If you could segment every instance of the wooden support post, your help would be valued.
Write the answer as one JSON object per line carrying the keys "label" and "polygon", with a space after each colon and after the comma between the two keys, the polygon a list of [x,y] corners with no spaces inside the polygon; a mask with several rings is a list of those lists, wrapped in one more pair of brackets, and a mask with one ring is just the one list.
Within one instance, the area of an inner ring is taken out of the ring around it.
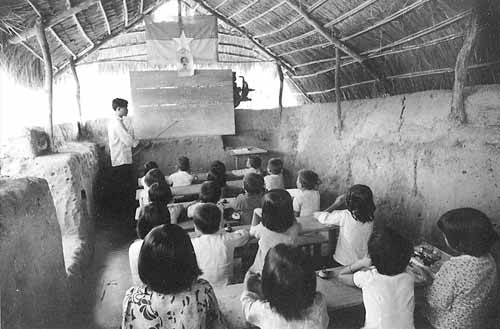
{"label": "wooden support post", "polygon": [[283,72],[281,66],[278,64],[276,64],[280,82],[279,92],[279,96],[278,100],[280,111],[280,118],[281,120],[282,110],[283,110],[282,99],[283,92],[284,78]]}
{"label": "wooden support post", "polygon": [[75,91],[76,98],[78,110],[78,126],[80,132],[81,125],[83,122],[80,93],[80,84],[76,69],[75,62],[74,64],[74,59],[70,57],[69,60],[70,67],[73,77],[75,81],[76,90]]}
{"label": "wooden support post", "polygon": [[478,32],[478,19],[479,15],[477,11],[474,11],[470,17],[470,20],[464,40],[463,45],[457,56],[455,68],[455,77],[453,89],[450,118],[460,124],[466,123],[467,119],[465,111],[464,98],[464,88],[467,81],[468,65],[474,44],[477,38]]}
{"label": "wooden support post", "polygon": [[341,134],[342,126],[341,104],[341,96],[340,81],[339,77],[340,71],[340,52],[338,47],[335,47],[336,64],[335,75],[335,93],[336,97],[337,113],[337,122],[338,132],[339,136]]}
{"label": "wooden support post", "polygon": [[43,54],[45,75],[44,77],[45,87],[47,93],[48,101],[49,120],[50,142],[50,147],[53,151],[54,136],[53,123],[53,82],[52,61],[49,46],[46,37],[45,33],[45,29],[41,20],[42,19],[37,19],[35,26],[36,34],[37,39]]}

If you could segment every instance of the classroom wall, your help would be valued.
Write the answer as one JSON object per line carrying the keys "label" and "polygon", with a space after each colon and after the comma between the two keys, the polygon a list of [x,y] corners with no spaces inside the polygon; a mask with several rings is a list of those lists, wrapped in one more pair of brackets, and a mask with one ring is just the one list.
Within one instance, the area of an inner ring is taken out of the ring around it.
{"label": "classroom wall", "polygon": [[259,111],[236,110],[236,136],[225,136],[225,146],[253,145],[269,149],[272,153],[283,157],[286,167],[293,173],[302,168],[314,169],[321,177],[322,205],[326,206],[338,193],[342,193],[352,184],[361,183],[369,185],[374,192],[379,223],[389,223],[414,238],[419,237],[430,240],[438,244],[442,243],[440,235],[435,228],[435,223],[440,215],[452,208],[469,206],[482,210],[494,220],[500,223],[500,85],[473,87],[467,91],[466,106],[469,123],[463,126],[455,126],[448,118],[451,99],[451,91],[431,91],[373,99],[342,102],[342,117],[344,128],[340,137],[337,132],[336,104],[313,104],[300,107],[284,109],[281,116],[278,109]]}
{"label": "classroom wall", "polygon": [[65,323],[69,294],[64,263],[60,229],[57,221],[56,212],[47,181],[39,178],[23,178],[15,179],[3,177],[0,180],[0,224],[1,228],[0,251],[1,304],[1,327],[10,329],[41,328],[49,329],[56,328],[65,328]]}

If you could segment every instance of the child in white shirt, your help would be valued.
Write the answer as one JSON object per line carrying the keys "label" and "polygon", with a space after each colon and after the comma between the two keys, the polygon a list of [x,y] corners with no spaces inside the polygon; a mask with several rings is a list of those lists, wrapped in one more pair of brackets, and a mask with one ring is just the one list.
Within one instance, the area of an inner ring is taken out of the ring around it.
{"label": "child in white shirt", "polygon": [[297,222],[293,213],[292,198],[286,190],[278,189],[272,190],[264,194],[262,201],[262,209],[259,208],[255,209],[250,230],[250,234],[257,238],[259,247],[253,265],[249,268],[253,272],[260,273],[264,264],[264,260],[265,256],[270,249],[279,243],[283,243],[291,245],[296,245],[298,236],[301,230],[301,225]]}
{"label": "child in white shirt", "polygon": [[283,174],[283,161],[278,158],[272,158],[268,161],[268,165],[267,172],[268,170],[268,175],[264,177],[265,187],[267,191],[275,189],[285,189],[284,179]]}
{"label": "child in white shirt", "polygon": [[197,202],[187,207],[187,218],[194,218],[195,209],[199,206],[206,203],[211,203],[216,204],[221,213],[220,223],[222,228],[224,224],[223,211],[224,213],[224,205],[220,202],[221,194],[222,193],[219,184],[213,181],[207,181],[201,184],[198,202]]}
{"label": "child in white shirt", "polygon": [[240,299],[246,321],[262,329],[327,329],[329,322],[325,298],[321,293],[316,291],[316,276],[309,258],[298,247],[294,247],[283,244],[279,244],[268,251],[261,277],[254,273],[248,272],[245,279],[245,289]]}
{"label": "child in white shirt", "polygon": [[186,156],[182,156],[177,159],[177,172],[171,174],[168,178],[168,182],[174,187],[191,185],[193,181],[194,177],[190,173],[190,163],[189,158],[185,157]]}
{"label": "child in white shirt", "polygon": [[139,277],[138,268],[138,263],[139,255],[145,236],[154,228],[160,225],[170,223],[170,215],[168,211],[165,207],[160,207],[156,204],[149,204],[144,206],[141,210],[137,224],[136,229],[138,239],[133,242],[129,248],[129,261],[133,285],[140,285],[141,281]]}
{"label": "child in white shirt", "polygon": [[413,249],[409,241],[390,228],[379,234],[374,233],[369,240],[368,247],[369,258],[374,267],[364,271],[358,271],[353,274],[350,266],[341,272],[339,279],[346,284],[356,286],[362,289],[364,306],[366,312],[364,329],[414,329],[413,315],[414,311],[414,287],[415,279],[413,275],[406,271]]}
{"label": "child in white shirt", "polygon": [[195,230],[202,235],[191,240],[194,248],[199,267],[203,273],[201,277],[207,280],[211,284],[215,286],[222,286],[230,283],[233,275],[233,267],[234,249],[247,243],[249,236],[248,231],[244,230],[240,230],[230,233],[220,229],[220,223],[221,213],[219,209],[215,204],[209,203],[205,203],[195,207],[193,218],[195,226]]}
{"label": "child in white shirt", "polygon": [[297,183],[297,187],[299,191],[293,200],[293,206],[296,217],[305,216],[309,216],[316,212],[320,210],[320,195],[317,189],[319,181],[318,175],[314,172],[310,170],[300,170],[298,174]]}
{"label": "child in white shirt", "polygon": [[367,256],[367,242],[373,230],[373,225],[375,206],[373,202],[373,194],[369,187],[365,185],[354,185],[349,189],[348,194],[339,196],[334,204],[327,209],[337,209],[341,207],[345,204],[348,209],[319,212],[315,212],[314,217],[321,223],[327,225],[336,225],[340,226],[339,234],[335,251],[333,257],[335,261],[341,265],[349,265]]}

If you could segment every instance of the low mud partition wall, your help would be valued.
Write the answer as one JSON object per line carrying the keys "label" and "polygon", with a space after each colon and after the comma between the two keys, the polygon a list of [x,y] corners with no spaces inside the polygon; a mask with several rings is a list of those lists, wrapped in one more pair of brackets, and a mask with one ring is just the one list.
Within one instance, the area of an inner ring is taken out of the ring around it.
{"label": "low mud partition wall", "polygon": [[223,137],[227,146],[250,145],[266,148],[284,159],[285,167],[294,173],[301,168],[308,168],[316,171],[321,179],[322,202],[325,207],[338,193],[342,193],[352,184],[361,183],[369,185],[373,190],[377,207],[376,215],[380,223],[389,223],[415,239],[423,238],[438,244],[442,243],[440,234],[436,230],[435,224],[440,215],[450,209],[460,207],[474,207],[483,211],[495,221],[500,223],[500,87],[495,85],[469,89],[466,104],[468,123],[462,126],[457,126],[449,120],[451,91],[432,91],[373,99],[343,102],[342,107],[343,130],[338,135],[335,104],[316,104],[284,109],[281,116],[278,109],[258,111],[236,110],[236,136]]}
{"label": "low mud partition wall", "polygon": [[2,177],[0,181],[0,274],[2,279],[1,290],[1,327],[12,329],[39,328],[49,329],[56,328],[64,328],[69,297],[60,230],[53,201],[46,180],[38,178],[25,178],[13,179]]}

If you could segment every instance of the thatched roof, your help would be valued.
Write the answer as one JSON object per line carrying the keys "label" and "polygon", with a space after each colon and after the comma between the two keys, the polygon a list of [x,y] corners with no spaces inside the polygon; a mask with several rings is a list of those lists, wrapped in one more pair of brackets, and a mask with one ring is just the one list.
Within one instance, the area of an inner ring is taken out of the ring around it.
{"label": "thatched roof", "polygon": [[[220,59],[225,62],[242,61],[275,61],[284,67],[288,76],[310,100],[317,102],[334,101],[335,47],[340,49],[340,81],[343,98],[360,98],[417,91],[428,89],[451,88],[456,57],[461,47],[473,10],[480,13],[480,33],[469,67],[469,84],[499,83],[500,77],[499,1],[462,0],[182,0],[197,12],[217,15],[220,23],[219,46]],[[143,16],[161,5],[161,0],[70,0],[27,0],[2,0],[0,4],[0,24],[1,64],[15,76],[29,83],[39,83],[43,76],[42,53],[34,35],[29,33],[39,14],[51,28],[46,31],[56,73],[66,69],[70,57],[75,56],[76,63],[101,62],[140,63],[146,61],[143,32],[138,24]],[[119,52],[120,57],[115,56],[118,48],[125,48],[127,53]],[[93,53],[100,46],[105,49]],[[114,50],[114,55],[105,54]],[[120,34],[119,38],[109,41]]]}

